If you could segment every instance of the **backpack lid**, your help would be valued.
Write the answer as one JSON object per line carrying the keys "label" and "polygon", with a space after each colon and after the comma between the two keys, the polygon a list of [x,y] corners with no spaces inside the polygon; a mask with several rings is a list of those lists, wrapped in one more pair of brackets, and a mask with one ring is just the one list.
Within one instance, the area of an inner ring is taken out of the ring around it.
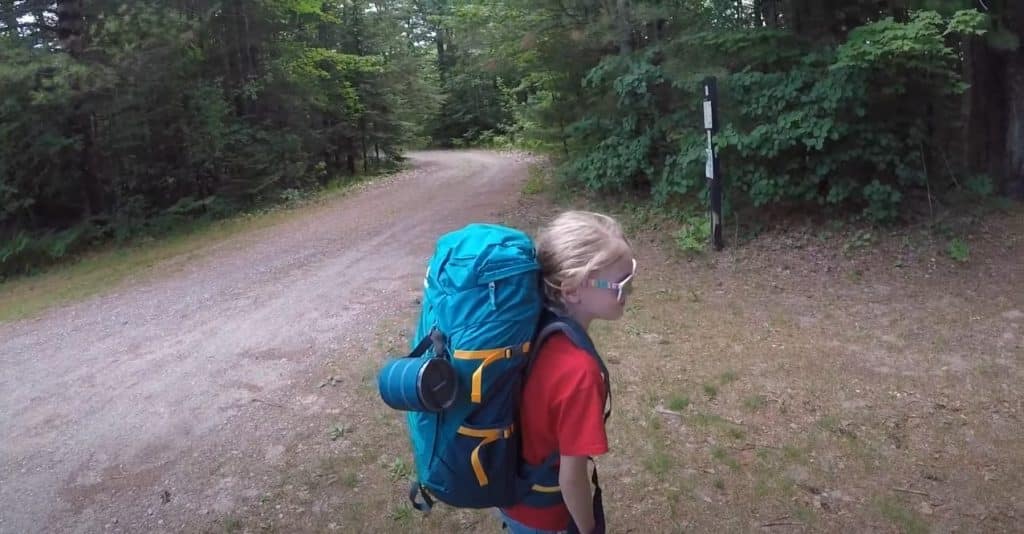
{"label": "backpack lid", "polygon": [[[529,236],[518,230],[493,224],[471,224],[464,228],[441,237],[428,270],[427,285],[428,290],[457,291],[488,283],[527,272],[540,270],[534,245]],[[434,287],[435,280],[439,287]]]}

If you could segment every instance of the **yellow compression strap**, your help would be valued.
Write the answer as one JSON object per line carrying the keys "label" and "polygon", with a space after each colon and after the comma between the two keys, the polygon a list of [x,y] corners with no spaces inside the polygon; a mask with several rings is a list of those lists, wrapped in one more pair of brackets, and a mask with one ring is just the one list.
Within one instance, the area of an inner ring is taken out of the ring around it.
{"label": "yellow compression strap", "polygon": [[482,401],[482,384],[483,370],[488,366],[503,359],[511,358],[518,350],[518,354],[528,354],[530,347],[530,342],[526,342],[521,347],[506,347],[502,348],[470,351],[456,350],[453,354],[454,359],[467,360],[483,360],[481,364],[473,373],[472,378],[471,401],[478,404]]}
{"label": "yellow compression strap", "polygon": [[477,438],[482,440],[471,453],[471,462],[480,487],[488,485],[489,481],[485,471],[479,458],[480,448],[503,438],[507,439],[511,437],[514,431],[514,425],[503,429],[472,429],[462,426],[458,429],[458,433],[465,436]]}
{"label": "yellow compression strap", "polygon": [[538,484],[534,484],[531,489],[534,491],[542,493],[560,493],[560,486],[543,486]]}

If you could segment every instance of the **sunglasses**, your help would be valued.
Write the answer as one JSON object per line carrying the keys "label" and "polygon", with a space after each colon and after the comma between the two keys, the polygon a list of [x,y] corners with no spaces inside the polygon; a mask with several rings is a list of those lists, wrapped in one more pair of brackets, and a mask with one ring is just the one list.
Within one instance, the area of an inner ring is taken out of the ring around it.
{"label": "sunglasses", "polygon": [[631,282],[636,272],[637,264],[635,257],[632,261],[632,272],[624,278],[617,282],[613,282],[599,279],[590,281],[589,286],[597,288],[608,289],[617,291],[617,300],[623,303],[625,295],[630,292],[632,287]]}

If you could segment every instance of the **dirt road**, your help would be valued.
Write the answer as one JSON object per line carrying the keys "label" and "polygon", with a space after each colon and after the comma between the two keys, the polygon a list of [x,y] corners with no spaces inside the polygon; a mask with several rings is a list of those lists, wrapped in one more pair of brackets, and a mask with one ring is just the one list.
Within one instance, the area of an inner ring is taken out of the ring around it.
{"label": "dirt road", "polygon": [[308,430],[302,406],[315,411],[318,363],[345,350],[356,350],[371,337],[378,319],[391,315],[411,298],[437,234],[471,221],[491,219],[511,203],[528,174],[525,158],[483,151],[411,153],[413,169],[321,206],[277,226],[251,232],[203,251],[196,259],[174,261],[107,294],[49,312],[36,319],[0,325],[0,533],[188,530],[196,518],[229,510],[256,494],[259,481],[271,477],[273,465],[286,449],[294,450],[297,433]]}

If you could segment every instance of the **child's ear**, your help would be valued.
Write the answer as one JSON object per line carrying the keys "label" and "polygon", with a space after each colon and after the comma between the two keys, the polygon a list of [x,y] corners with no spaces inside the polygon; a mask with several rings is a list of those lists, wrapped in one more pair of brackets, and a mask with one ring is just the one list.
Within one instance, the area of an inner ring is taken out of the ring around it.
{"label": "child's ear", "polygon": [[562,299],[565,303],[578,304],[580,301],[581,297],[578,285],[563,281],[560,293],[561,293]]}

